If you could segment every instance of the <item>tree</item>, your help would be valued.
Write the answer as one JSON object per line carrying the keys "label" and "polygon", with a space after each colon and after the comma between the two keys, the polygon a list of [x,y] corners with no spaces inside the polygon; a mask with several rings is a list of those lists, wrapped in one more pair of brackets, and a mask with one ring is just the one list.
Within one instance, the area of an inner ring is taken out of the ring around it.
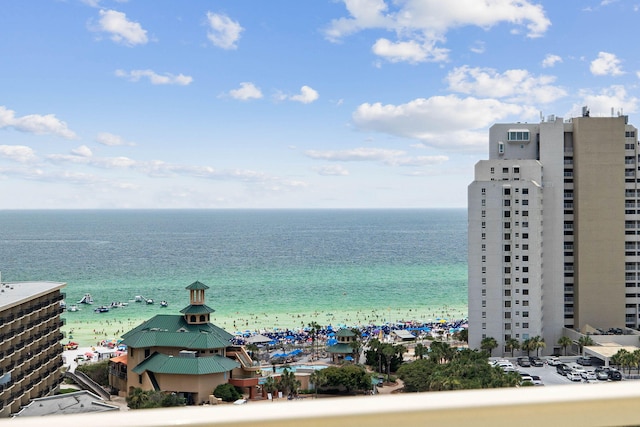
{"label": "tree", "polygon": [[530,352],[530,351],[534,350],[533,342],[531,338],[528,338],[524,340],[521,345],[521,349],[527,352],[527,356],[529,356]]}
{"label": "tree", "polygon": [[509,349],[511,353],[511,357],[515,356],[514,355],[514,350],[516,350],[520,348],[520,344],[518,340],[512,337],[508,339],[507,339],[505,343],[505,347]]}
{"label": "tree", "polygon": [[446,363],[450,361],[454,357],[455,351],[449,344],[444,342],[439,341],[435,341],[430,344],[429,353],[429,358],[433,360],[436,363]]}
{"label": "tree", "polygon": [[492,352],[492,350],[498,347],[498,343],[496,339],[492,337],[486,337],[481,340],[481,343],[480,348],[485,351],[491,356]]}
{"label": "tree", "polygon": [[278,390],[278,384],[274,377],[272,376],[268,376],[263,385],[263,389],[265,392],[270,393],[273,397],[274,393]]}
{"label": "tree", "polygon": [[160,391],[148,390],[144,390],[140,388],[135,388],[126,399],[127,404],[130,409],[143,409],[164,407],[181,406],[185,404],[185,400],[174,393],[167,393]]}
{"label": "tree", "polygon": [[253,361],[259,361],[258,353],[259,351],[259,347],[255,344],[251,343],[253,344],[248,344],[244,347],[250,352],[250,355]]}
{"label": "tree", "polygon": [[359,363],[360,361],[360,355],[362,346],[361,339],[361,333],[359,329],[357,328],[352,328],[351,330],[355,335],[355,336],[354,340],[349,343],[349,344],[353,351],[354,363]]}
{"label": "tree", "polygon": [[282,391],[284,395],[297,395],[298,391],[301,384],[296,378],[294,372],[285,367],[281,374],[278,388]]}
{"label": "tree", "polygon": [[455,340],[464,342],[468,342],[468,328],[464,328],[454,332],[453,337]]}
{"label": "tree", "polygon": [[313,384],[314,389],[315,393],[315,397],[317,398],[319,388],[325,385],[327,381],[326,377],[322,370],[317,369],[312,372],[309,379],[311,384]]}
{"label": "tree", "polygon": [[360,391],[369,391],[372,385],[371,376],[364,367],[352,364],[346,364],[348,365],[336,366],[331,366],[322,370],[322,372],[326,379],[326,385],[334,387],[342,387],[349,393]]}
{"label": "tree", "polygon": [[422,343],[418,343],[415,347],[414,352],[415,357],[421,359],[423,359],[424,356],[428,354],[428,348],[423,345]]}
{"label": "tree", "polygon": [[393,357],[396,353],[396,350],[393,345],[385,345],[381,350],[382,354],[384,355],[387,367],[387,379],[388,381],[390,376],[391,362]]}
{"label": "tree", "polygon": [[536,356],[539,356],[539,350],[543,348],[546,348],[546,344],[543,337],[537,336],[536,336],[531,339],[531,349],[536,351]]}
{"label": "tree", "polygon": [[226,402],[232,402],[241,398],[242,398],[242,393],[238,391],[236,387],[229,383],[225,383],[217,386],[213,392],[214,396],[221,399]]}
{"label": "tree", "polygon": [[579,349],[579,353],[582,354],[583,348],[586,346],[590,346],[594,344],[593,340],[590,336],[586,335],[582,335],[578,340]]}
{"label": "tree", "polygon": [[309,330],[312,338],[312,349],[314,357],[314,359],[317,359],[317,340],[318,334],[321,330],[321,326],[315,321],[312,322],[308,324]]}
{"label": "tree", "polygon": [[567,353],[566,351],[567,347],[571,346],[573,342],[572,339],[566,336],[563,336],[559,338],[557,344],[561,346],[563,349],[564,354],[566,357]]}

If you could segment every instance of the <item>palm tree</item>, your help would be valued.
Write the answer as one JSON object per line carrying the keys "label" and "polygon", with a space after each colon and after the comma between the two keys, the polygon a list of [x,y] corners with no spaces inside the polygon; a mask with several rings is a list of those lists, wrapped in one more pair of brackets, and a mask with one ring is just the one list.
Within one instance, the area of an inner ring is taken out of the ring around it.
{"label": "palm tree", "polygon": [[536,352],[536,356],[539,356],[539,350],[546,347],[546,344],[543,337],[538,336],[536,336],[532,338],[532,351],[534,348]]}
{"label": "palm tree", "polygon": [[312,348],[314,359],[317,359],[316,355],[317,351],[317,338],[318,334],[321,329],[321,326],[316,322],[314,321],[308,324],[308,325],[310,329],[309,331],[311,335],[312,339]]}
{"label": "palm tree", "polygon": [[273,397],[273,395],[278,388],[278,384],[274,377],[270,376],[268,376],[263,385],[263,389],[268,393],[270,393]]}
{"label": "palm tree", "polygon": [[396,348],[392,345],[388,344],[382,347],[381,351],[385,358],[387,366],[387,381],[389,380],[390,374],[390,368],[393,356],[395,356],[396,352]]}
{"label": "palm tree", "polygon": [[315,398],[317,398],[319,388],[326,384],[327,379],[322,370],[314,370],[310,375],[309,379],[312,384],[313,384],[315,393]]}
{"label": "palm tree", "polygon": [[521,349],[527,352],[527,356],[529,356],[531,350],[533,350],[533,343],[532,338],[527,338],[522,342]]}
{"label": "palm tree", "polygon": [[583,348],[584,347],[593,345],[594,343],[593,339],[590,336],[586,335],[582,335],[578,340],[579,349],[579,353],[582,354]]}
{"label": "palm tree", "polygon": [[492,337],[487,337],[482,339],[480,347],[483,350],[488,352],[490,357],[492,353],[492,350],[498,347],[498,343],[496,339]]}
{"label": "palm tree", "polygon": [[417,343],[414,350],[415,357],[418,357],[419,359],[423,359],[424,356],[427,355],[428,351],[427,347],[426,347],[421,343]]}
{"label": "palm tree", "polygon": [[251,343],[253,344],[248,344],[244,347],[250,352],[250,355],[253,361],[258,361],[259,359],[258,355],[259,349],[259,347],[255,344]]}
{"label": "palm tree", "polygon": [[509,349],[511,353],[511,357],[515,356],[514,355],[514,350],[516,350],[520,348],[520,344],[518,340],[512,337],[512,338],[507,339],[505,343],[505,347]]}
{"label": "palm tree", "polygon": [[565,357],[567,354],[566,349],[567,351],[567,347],[571,346],[573,342],[572,339],[566,336],[563,336],[559,338],[557,344],[561,346],[562,346]]}

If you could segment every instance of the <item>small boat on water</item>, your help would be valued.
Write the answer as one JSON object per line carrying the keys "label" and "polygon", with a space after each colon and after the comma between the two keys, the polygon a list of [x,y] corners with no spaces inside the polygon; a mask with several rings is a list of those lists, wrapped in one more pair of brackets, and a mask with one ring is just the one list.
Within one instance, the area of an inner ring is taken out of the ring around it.
{"label": "small boat on water", "polygon": [[143,296],[139,295],[136,295],[134,299],[134,301],[139,303],[144,301],[146,300]]}
{"label": "small boat on water", "polygon": [[120,308],[125,307],[129,304],[128,303],[118,302],[113,302],[110,304],[110,308]]}
{"label": "small boat on water", "polygon": [[163,307],[163,308],[168,307],[168,302],[164,300],[160,302],[160,306]]}
{"label": "small boat on water", "polygon": [[154,304],[154,300],[150,298],[148,299],[146,299],[146,304],[150,305]]}
{"label": "small boat on water", "polygon": [[94,312],[99,313],[104,313],[109,312],[109,308],[106,306],[101,306],[94,309]]}
{"label": "small boat on water", "polygon": [[77,306],[77,305],[74,304],[70,306],[67,310],[70,312],[77,312],[79,310]]}
{"label": "small boat on water", "polygon": [[86,293],[78,303],[79,304],[93,304],[94,301],[91,295],[92,294]]}

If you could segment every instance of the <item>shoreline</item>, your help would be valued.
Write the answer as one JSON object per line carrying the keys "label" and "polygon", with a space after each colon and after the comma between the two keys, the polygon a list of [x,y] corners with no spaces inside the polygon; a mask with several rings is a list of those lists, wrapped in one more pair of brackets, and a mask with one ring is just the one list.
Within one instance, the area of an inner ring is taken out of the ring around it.
{"label": "shoreline", "polygon": [[[332,312],[316,311],[309,313],[290,312],[286,313],[263,313],[248,315],[237,312],[233,315],[212,314],[211,323],[234,335],[245,334],[254,334],[287,330],[295,331],[303,329],[314,322],[325,328],[330,326],[335,328],[346,327],[361,327],[406,324],[419,324],[465,320],[468,315],[466,306],[425,307],[418,308],[337,310]],[[62,316],[67,322],[61,329],[65,334],[64,342],[74,341],[82,347],[89,347],[97,345],[104,340],[118,340],[122,335],[153,317],[154,313],[143,317],[136,316],[135,305],[105,313],[92,313],[81,317],[72,312],[65,312]],[[155,315],[166,314],[174,315],[179,314],[178,310],[167,308],[158,311]],[[93,306],[88,306],[87,310],[93,311]]]}

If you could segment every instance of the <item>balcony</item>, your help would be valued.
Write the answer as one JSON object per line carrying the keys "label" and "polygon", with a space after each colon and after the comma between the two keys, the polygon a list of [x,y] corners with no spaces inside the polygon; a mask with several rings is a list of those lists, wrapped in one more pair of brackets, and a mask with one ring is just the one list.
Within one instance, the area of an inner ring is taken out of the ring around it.
{"label": "balcony", "polygon": [[[117,427],[180,425],[185,427],[231,425],[238,427],[269,426],[289,427],[295,426],[316,427],[329,425],[333,427],[350,426],[387,427],[391,425],[425,425],[510,427],[522,420],[534,420],[536,425],[569,425],[594,426],[637,425],[640,419],[637,408],[640,397],[640,389],[636,381],[617,383],[572,385],[568,394],[566,386],[526,387],[520,388],[439,392],[416,394],[384,395],[347,398],[327,398],[315,400],[311,396],[302,401],[288,401],[253,403],[241,406],[229,405],[130,411],[117,413]],[[89,425],[93,427],[114,426],[113,417],[102,414],[74,415],[56,419],[56,423],[71,423],[75,425]],[[34,426],[42,424],[42,418],[12,418],[11,423],[16,426]]]}

